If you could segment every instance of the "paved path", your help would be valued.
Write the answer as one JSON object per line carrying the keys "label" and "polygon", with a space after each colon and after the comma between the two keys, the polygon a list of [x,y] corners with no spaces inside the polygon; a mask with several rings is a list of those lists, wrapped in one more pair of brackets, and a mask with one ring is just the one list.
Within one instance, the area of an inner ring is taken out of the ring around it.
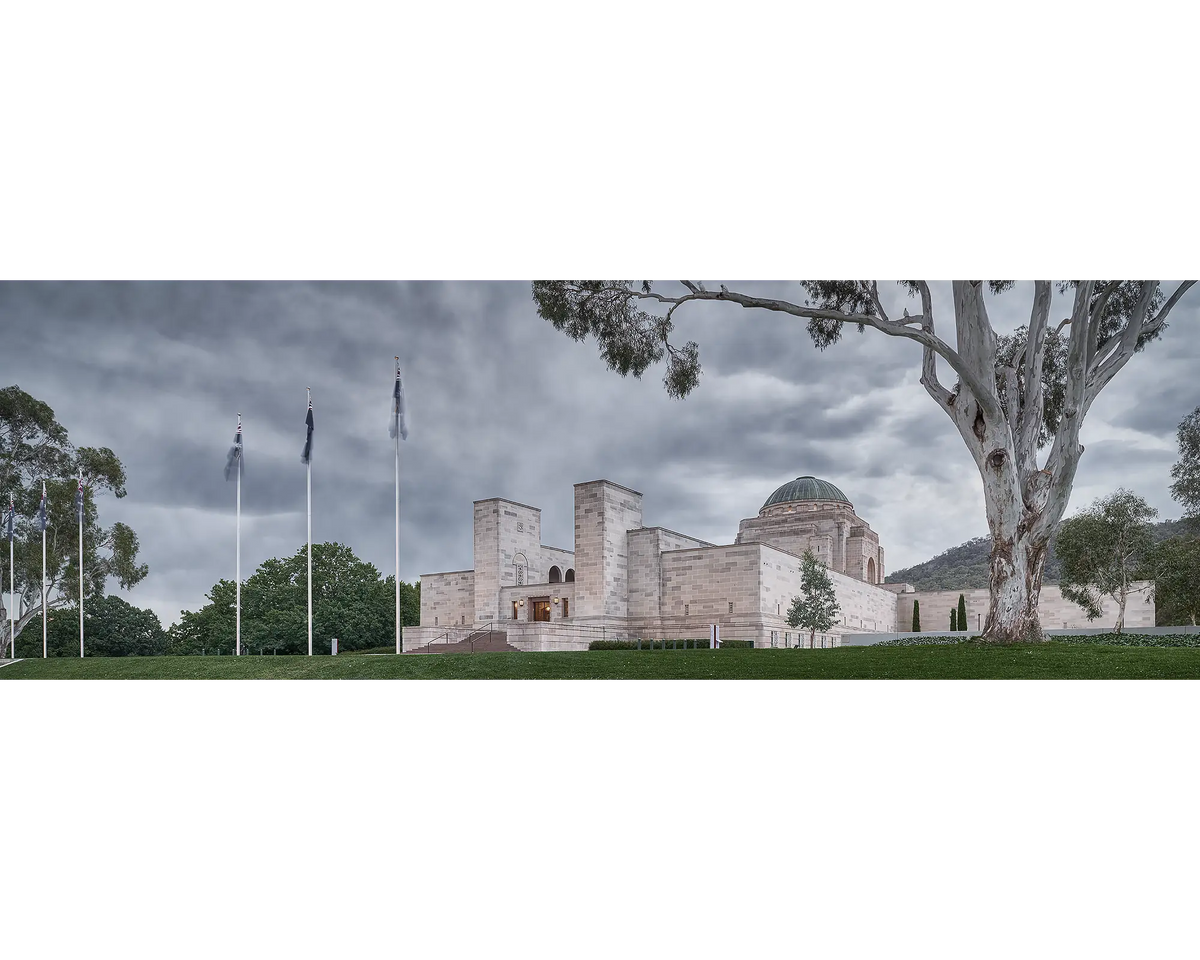
{"label": "paved path", "polygon": [[0,668],[19,662],[22,658],[18,658],[16,659],[0,659]]}

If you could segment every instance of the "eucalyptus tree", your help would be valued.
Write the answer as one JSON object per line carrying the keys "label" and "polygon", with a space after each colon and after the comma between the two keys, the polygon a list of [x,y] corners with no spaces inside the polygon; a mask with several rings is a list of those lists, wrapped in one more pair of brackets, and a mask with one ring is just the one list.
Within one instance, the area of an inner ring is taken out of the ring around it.
{"label": "eucalyptus tree", "polygon": [[818,631],[825,633],[833,627],[841,610],[828,569],[810,549],[805,551],[802,559],[801,574],[801,594],[792,599],[786,618],[789,627],[807,629],[810,633],[810,647],[815,646],[815,636]]}
{"label": "eucalyptus tree", "polygon": [[[608,367],[638,377],[652,364],[666,359],[665,386],[670,397],[684,398],[698,385],[701,369],[697,342],[671,342],[677,313],[695,302],[713,301],[787,314],[804,321],[813,343],[822,350],[838,342],[847,326],[913,341],[921,348],[921,384],[931,399],[954,424],[980,472],[991,537],[989,610],[982,638],[1003,644],[1044,639],[1036,612],[1050,541],[1067,506],[1081,455],[1080,430],[1093,402],[1136,352],[1160,336],[1173,309],[1195,281],[1184,281],[1166,293],[1158,281],[1062,281],[1056,287],[1069,304],[1069,314],[1055,325],[1051,319],[1056,283],[1035,281],[1028,322],[1011,335],[998,336],[988,316],[987,296],[1009,293],[1015,281],[956,281],[952,284],[954,345],[941,335],[928,281],[900,281],[909,295],[920,302],[916,313],[889,314],[877,281],[800,281],[797,301],[757,296],[697,281],[680,281],[681,288],[666,292],[647,281],[537,281],[532,287],[539,315],[578,341],[595,336]],[[938,362],[947,365],[955,380],[942,382]]]}
{"label": "eucalyptus tree", "polygon": [[[75,447],[69,440],[67,429],[57,420],[52,408],[14,385],[0,389],[0,497],[7,506],[10,491],[16,503],[14,580],[19,603],[16,636],[42,613],[42,529],[33,521],[41,500],[43,480],[47,489],[48,523],[46,534],[46,604],[54,622],[53,611],[78,603],[80,585],[78,519],[74,504],[80,472],[85,486],[83,529],[85,598],[102,596],[110,576],[125,590],[144,579],[149,568],[138,561],[139,541],[134,529],[121,522],[101,527],[97,495],[108,492],[118,498],[126,497],[126,473],[117,455],[109,448]],[[9,622],[6,618],[0,628],[6,646],[8,641]],[[5,547],[2,562],[7,568],[8,551]],[[8,584],[7,571],[2,579],[5,592]]]}
{"label": "eucalyptus tree", "polygon": [[1184,506],[1184,519],[1200,520],[1200,405],[1182,420],[1178,427],[1177,436],[1179,448],[1179,460],[1173,467],[1171,473],[1173,481],[1171,488],[1172,497]]}
{"label": "eucalyptus tree", "polygon": [[1062,522],[1056,536],[1054,547],[1062,568],[1061,587],[1062,595],[1082,608],[1090,621],[1101,617],[1103,600],[1107,595],[1117,602],[1118,611],[1114,632],[1122,632],[1129,595],[1135,591],[1133,584],[1152,570],[1153,540],[1150,522],[1158,513],[1142,498],[1128,490],[1120,489],[1110,495],[1096,500],[1087,510]]}

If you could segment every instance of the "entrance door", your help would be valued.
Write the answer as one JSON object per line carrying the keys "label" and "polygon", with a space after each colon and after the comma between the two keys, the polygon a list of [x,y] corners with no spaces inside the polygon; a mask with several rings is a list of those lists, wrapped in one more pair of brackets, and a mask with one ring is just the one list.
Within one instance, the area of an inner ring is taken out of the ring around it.
{"label": "entrance door", "polygon": [[533,621],[550,621],[550,604],[549,600],[532,600],[533,610]]}

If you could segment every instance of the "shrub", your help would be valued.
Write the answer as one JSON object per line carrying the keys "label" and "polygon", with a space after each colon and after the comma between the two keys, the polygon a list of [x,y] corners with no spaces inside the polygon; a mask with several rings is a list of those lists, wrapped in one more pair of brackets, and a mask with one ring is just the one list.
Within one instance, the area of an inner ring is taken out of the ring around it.
{"label": "shrub", "polygon": [[912,632],[917,633],[921,632],[919,600],[914,600],[912,619]]}
{"label": "shrub", "polygon": [[749,640],[720,640],[720,649],[753,648],[753,641]]}
{"label": "shrub", "polygon": [[[679,639],[656,640],[644,639],[640,641],[640,650],[663,649],[684,649],[709,648],[709,639]],[[639,640],[596,640],[589,643],[588,650],[639,650]],[[723,640],[722,647],[727,644]]]}

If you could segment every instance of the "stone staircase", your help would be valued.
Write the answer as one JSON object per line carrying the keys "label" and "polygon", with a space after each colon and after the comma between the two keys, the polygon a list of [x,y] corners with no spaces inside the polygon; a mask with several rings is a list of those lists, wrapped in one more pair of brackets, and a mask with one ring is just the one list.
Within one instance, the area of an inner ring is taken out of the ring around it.
{"label": "stone staircase", "polygon": [[507,643],[507,635],[505,631],[489,630],[481,630],[473,633],[461,640],[455,642],[435,641],[410,651],[405,651],[404,655],[413,654],[442,654],[496,652],[520,652],[519,649]]}

